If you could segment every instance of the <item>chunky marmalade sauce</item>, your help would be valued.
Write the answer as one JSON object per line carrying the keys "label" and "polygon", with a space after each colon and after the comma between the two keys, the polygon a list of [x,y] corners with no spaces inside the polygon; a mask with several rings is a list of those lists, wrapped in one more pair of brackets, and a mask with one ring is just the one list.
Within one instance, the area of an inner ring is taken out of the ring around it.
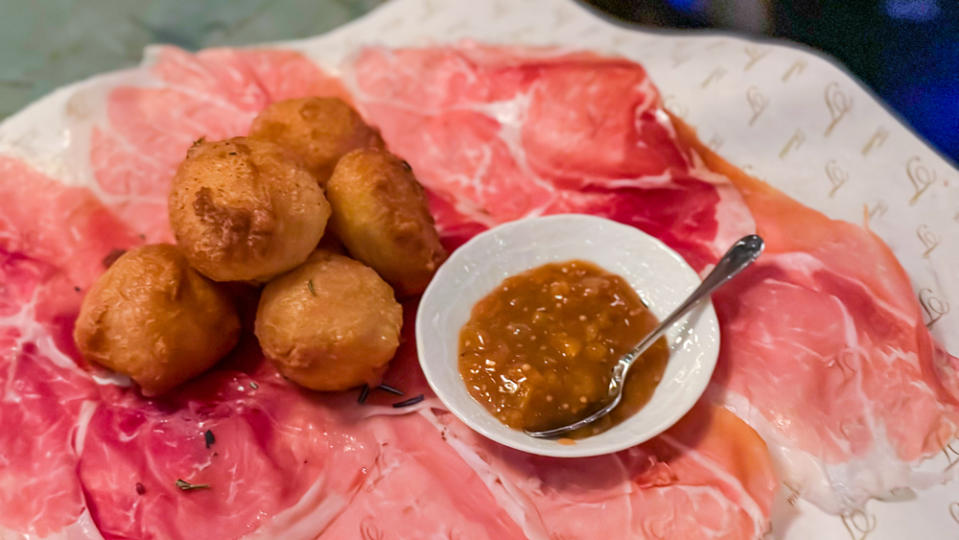
{"label": "chunky marmalade sauce", "polygon": [[[625,280],[588,262],[574,260],[544,265],[509,278],[474,306],[470,319],[461,330],[459,342],[459,369],[471,395],[507,426],[519,429],[542,430],[566,425],[582,418],[605,404],[612,367],[616,361],[659,323]],[[638,411],[650,398],[664,371],[669,352],[663,337],[637,360],[627,378],[622,403],[604,418],[571,434],[572,438],[580,438],[604,431]]]}

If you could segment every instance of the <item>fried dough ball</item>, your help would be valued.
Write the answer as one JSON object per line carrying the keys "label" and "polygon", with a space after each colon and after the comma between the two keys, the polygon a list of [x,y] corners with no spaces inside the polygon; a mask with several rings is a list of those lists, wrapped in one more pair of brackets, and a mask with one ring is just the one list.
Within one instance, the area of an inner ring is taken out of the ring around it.
{"label": "fried dough ball", "polygon": [[446,255],[428,208],[423,189],[414,176],[408,164],[385,150],[368,148],[355,150],[340,159],[327,185],[327,195],[332,208],[331,226],[352,256],[372,267],[403,296],[421,293]]}
{"label": "fried dough ball", "polygon": [[174,177],[169,198],[169,217],[178,245],[194,268],[214,281],[246,281],[263,282],[302,263],[314,249],[324,232],[331,209],[315,178],[280,147],[270,142],[242,137],[216,142],[199,141],[189,151]]}
{"label": "fried dough ball", "polygon": [[219,285],[208,280],[192,269],[183,255],[171,244],[141,246],[120,256],[86,293],[74,330],[74,341],[84,358],[130,377],[139,385],[144,396],[158,396],[209,369],[236,345],[240,331],[240,323],[233,301]]}
{"label": "fried dough ball", "polygon": [[249,136],[272,141],[289,149],[324,183],[329,176],[338,159],[353,149],[367,147],[385,147],[378,131],[366,124],[360,116],[349,104],[336,97],[310,97],[312,98],[290,99],[274,103],[266,108],[254,119]]}
{"label": "fried dough ball", "polygon": [[344,390],[363,384],[377,384],[398,346],[402,319],[402,310],[391,289],[372,269],[353,259],[326,251],[317,251],[302,266],[268,283],[261,296],[254,330],[265,355],[275,363],[281,373],[296,383],[313,390],[328,391]]}

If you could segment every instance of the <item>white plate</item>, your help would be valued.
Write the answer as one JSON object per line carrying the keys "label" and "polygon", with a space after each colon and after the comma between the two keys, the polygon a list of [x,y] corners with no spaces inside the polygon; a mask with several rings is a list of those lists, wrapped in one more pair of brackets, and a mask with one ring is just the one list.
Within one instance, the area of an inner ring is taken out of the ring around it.
{"label": "white plate", "polygon": [[589,261],[626,279],[657,317],[661,320],[680,304],[700,283],[698,275],[678,254],[657,239],[638,230],[606,219],[583,215],[556,215],[510,222],[480,234],[455,251],[439,270],[421,299],[416,319],[416,336],[420,363],[430,385],[449,410],[474,430],[495,441],[522,451],[554,457],[584,457],[616,452],[648,440],[674,424],[695,404],[707,386],[717,360],[720,340],[717,318],[711,303],[705,302],[667,332],[670,356],[663,378],[649,402],[635,415],[605,432],[568,444],[534,438],[501,423],[469,394],[458,370],[458,340],[460,329],[468,321],[473,306],[509,276],[549,263],[577,259]]}
{"label": "white plate", "polygon": [[[887,242],[911,277],[926,322],[935,337],[954,354],[959,353],[959,242],[954,241],[959,221],[959,171],[919,139],[843,69],[809,50],[781,42],[757,41],[718,32],[689,31],[675,32],[610,24],[574,0],[391,0],[373,13],[319,37],[274,45],[301,51],[335,76],[360,45],[419,46],[469,39],[492,43],[558,46],[621,55],[641,63],[649,72],[668,108],[696,127],[701,139],[727,159],[803,203],[834,218],[861,223],[866,208],[869,228]],[[62,88],[0,124],[0,152],[23,159],[42,172],[69,184],[95,187],[88,160],[90,125],[103,115],[100,99],[119,84],[153,84],[147,69],[154,57],[148,50],[146,64],[133,70],[100,76]],[[790,487],[783,485],[772,518],[775,540],[899,540],[903,538],[959,538],[959,482],[871,501],[864,509],[841,516],[826,514],[803,499],[791,497]],[[957,461],[958,439],[925,465],[939,472]]]}

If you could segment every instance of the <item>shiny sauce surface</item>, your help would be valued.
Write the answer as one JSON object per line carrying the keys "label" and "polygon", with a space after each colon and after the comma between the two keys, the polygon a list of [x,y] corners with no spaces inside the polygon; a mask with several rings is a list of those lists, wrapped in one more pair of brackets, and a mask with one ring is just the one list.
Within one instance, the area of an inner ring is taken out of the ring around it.
{"label": "shiny sauce surface", "polygon": [[[470,394],[504,424],[517,429],[544,430],[568,424],[584,417],[605,404],[612,369],[617,359],[629,350],[659,323],[629,284],[621,277],[580,259],[544,265],[508,278],[475,305],[459,336],[459,369]],[[661,338],[637,360],[627,377],[622,403],[604,418],[571,434],[571,438],[581,438],[602,432],[632,415],[648,402],[663,374],[669,354],[665,338]]]}

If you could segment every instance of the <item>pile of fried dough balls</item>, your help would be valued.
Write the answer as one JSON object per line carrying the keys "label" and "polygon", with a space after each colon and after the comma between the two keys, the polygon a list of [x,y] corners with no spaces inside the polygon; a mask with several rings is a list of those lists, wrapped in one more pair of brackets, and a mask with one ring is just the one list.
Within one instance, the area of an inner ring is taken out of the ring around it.
{"label": "pile of fried dough balls", "polygon": [[253,329],[263,351],[285,377],[311,390],[334,391],[379,382],[398,346],[403,314],[397,299],[421,293],[446,255],[427,207],[424,191],[406,162],[388,152],[377,130],[367,125],[355,110],[339,98],[288,99],[265,108],[253,122],[249,135],[215,142],[201,139],[192,146],[174,176],[169,197],[169,217],[177,245],[149,245],[130,250],[113,262],[86,294],[73,334],[80,353],[88,360],[131,377],[145,396],[158,396],[211,368],[237,344],[242,327],[230,281],[262,287]]}

